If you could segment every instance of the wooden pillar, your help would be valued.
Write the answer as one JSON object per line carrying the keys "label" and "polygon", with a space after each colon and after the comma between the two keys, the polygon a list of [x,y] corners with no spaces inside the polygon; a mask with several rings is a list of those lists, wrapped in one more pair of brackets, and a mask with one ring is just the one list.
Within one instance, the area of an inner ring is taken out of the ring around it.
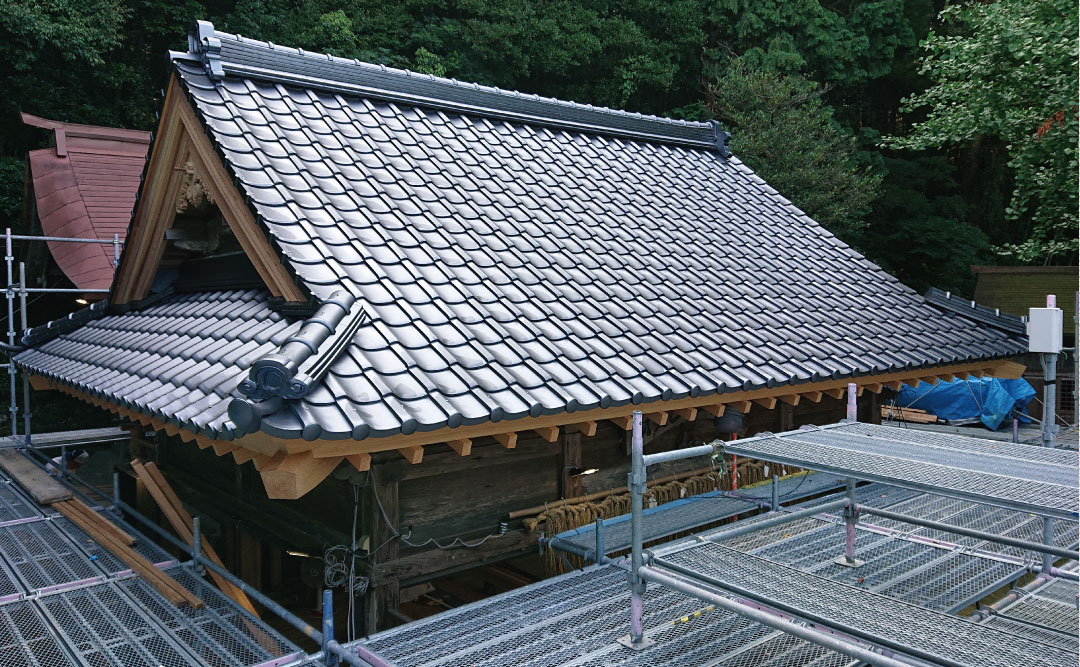
{"label": "wooden pillar", "polygon": [[787,403],[780,402],[778,406],[778,424],[779,432],[785,432],[795,429],[795,407]]}
{"label": "wooden pillar", "polygon": [[863,393],[866,398],[864,402],[868,413],[862,420],[872,424],[881,424],[881,399],[880,394],[868,391]]}
{"label": "wooden pillar", "polygon": [[[379,466],[374,472],[377,483],[370,489],[379,496],[376,503],[373,495],[369,504],[369,523],[372,527],[371,536],[371,549],[375,550],[371,560],[372,566],[397,559],[400,551],[400,541],[393,537],[393,529],[400,528],[399,503],[399,479],[403,473],[389,466]],[[371,634],[392,624],[389,609],[397,613],[400,603],[399,580],[392,579],[379,582],[369,591],[363,604],[365,611],[364,634]],[[387,520],[393,527],[387,525]]]}
{"label": "wooden pillar", "polygon": [[248,531],[241,527],[238,531],[239,535],[240,567],[240,577],[247,583],[257,589],[262,589],[262,542]]}
{"label": "wooden pillar", "polygon": [[583,495],[581,472],[582,468],[582,435],[578,432],[568,433],[564,431],[561,438],[561,498],[573,498]]}
{"label": "wooden pillar", "polygon": [[282,549],[276,545],[269,548],[269,565],[270,587],[275,590],[281,587],[282,580],[282,568],[284,555]]}

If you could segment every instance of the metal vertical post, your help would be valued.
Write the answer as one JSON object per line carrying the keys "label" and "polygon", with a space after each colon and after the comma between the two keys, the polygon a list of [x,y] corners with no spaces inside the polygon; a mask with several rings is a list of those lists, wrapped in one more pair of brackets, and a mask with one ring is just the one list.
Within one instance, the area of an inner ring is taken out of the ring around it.
{"label": "metal vertical post", "polygon": [[322,647],[324,655],[324,662],[329,667],[333,667],[338,664],[338,656],[328,649],[328,644],[334,640],[334,622],[332,606],[332,591],[324,588],[322,600]]}
{"label": "metal vertical post", "polygon": [[595,561],[597,564],[601,563],[605,555],[605,550],[603,529],[604,523],[602,517],[598,517],[595,522]]}
{"label": "metal vertical post", "polygon": [[1015,445],[1019,443],[1019,422],[1018,418],[1014,418],[1012,424],[1012,441]]}
{"label": "metal vertical post", "polygon": [[[23,415],[25,442],[27,447],[31,447],[31,424],[30,401],[30,387],[28,374],[24,373],[22,379],[23,401]],[[20,290],[19,294],[20,310],[20,328],[24,333],[28,328],[28,318],[25,262],[19,262],[19,282]]]}
{"label": "metal vertical post", "polygon": [[120,498],[120,476],[119,472],[114,470],[112,474],[112,495],[113,505],[115,508],[119,508]]}
{"label": "metal vertical post", "polygon": [[[841,565],[849,567],[860,567],[864,562],[855,558],[856,528],[858,517],[855,493],[856,479],[849,477],[846,481],[846,489],[849,502],[843,513],[845,521],[845,544],[844,555],[836,559],[835,563]],[[856,383],[848,383],[847,390],[847,419],[851,421],[858,421],[857,406],[857,395],[858,389]]]}
{"label": "metal vertical post", "polygon": [[[1056,420],[1056,401],[1057,397],[1056,386],[1056,370],[1058,357],[1057,353],[1042,353],[1041,357],[1044,373],[1044,398],[1042,432],[1042,444],[1046,447],[1054,447],[1054,437],[1057,429]],[[1054,545],[1053,519],[1044,516],[1043,521],[1043,542],[1048,545]],[[1044,552],[1042,556],[1042,572],[1046,575],[1050,574],[1054,559],[1052,554]],[[1056,295],[1046,295],[1046,308],[1056,308]]]}
{"label": "metal vertical post", "polygon": [[631,600],[631,629],[629,635],[618,640],[623,645],[635,650],[642,650],[653,643],[643,637],[643,597],[646,586],[640,574],[643,563],[643,536],[642,532],[643,496],[646,490],[646,470],[643,451],[642,422],[642,411],[634,411],[632,416],[631,471],[627,483],[631,494],[631,531],[632,535],[631,566],[629,577]]}
{"label": "metal vertical post", "polygon": [[[15,342],[14,317],[13,268],[13,254],[11,229],[6,227],[5,236],[5,255],[7,282],[6,291],[8,325],[7,332],[7,343],[14,348]],[[11,433],[13,440],[18,435],[15,364],[9,355],[8,370],[9,376]]]}
{"label": "metal vertical post", "polygon": [[200,560],[202,556],[202,544],[201,523],[199,515],[192,518],[192,554],[196,573],[201,576],[205,574],[205,568],[201,565]]}
{"label": "metal vertical post", "polygon": [[775,512],[779,510],[779,490],[778,486],[779,476],[775,474],[772,477],[772,487],[771,491],[772,495],[771,506],[771,511]]}
{"label": "metal vertical post", "polygon": [[[1054,437],[1056,429],[1056,401],[1057,397],[1056,386],[1056,370],[1058,354],[1054,353],[1041,353],[1041,358],[1044,374],[1044,387],[1042,435],[1043,446],[1054,447]],[[1056,295],[1048,295],[1046,301],[1046,308],[1056,308]]]}
{"label": "metal vertical post", "polygon": [[120,259],[120,244],[118,234],[114,234],[113,242],[114,258],[113,257],[114,270],[118,267]]}

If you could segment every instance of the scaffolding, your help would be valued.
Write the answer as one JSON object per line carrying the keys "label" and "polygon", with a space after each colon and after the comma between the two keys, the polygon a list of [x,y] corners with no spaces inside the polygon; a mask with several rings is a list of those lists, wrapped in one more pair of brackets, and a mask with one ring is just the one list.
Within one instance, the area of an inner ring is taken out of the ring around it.
{"label": "scaffolding", "polygon": [[[10,228],[5,229],[5,255],[7,286],[5,293],[7,309],[7,340],[9,359],[5,366],[8,372],[10,397],[9,412],[11,423],[11,440],[17,440],[19,435],[16,366],[11,358],[17,348],[15,321],[15,304],[17,299],[21,331],[28,330],[28,303],[27,298],[29,294],[89,294],[93,293],[108,294],[108,289],[27,287],[25,262],[18,262],[18,282],[15,281],[15,257],[13,251],[13,241],[113,245],[113,269],[118,266],[124,241],[120,240],[118,234],[114,234],[112,239],[19,235],[13,234]],[[30,388],[28,377],[24,377],[22,382],[23,422],[24,445],[32,448],[31,435]]]}

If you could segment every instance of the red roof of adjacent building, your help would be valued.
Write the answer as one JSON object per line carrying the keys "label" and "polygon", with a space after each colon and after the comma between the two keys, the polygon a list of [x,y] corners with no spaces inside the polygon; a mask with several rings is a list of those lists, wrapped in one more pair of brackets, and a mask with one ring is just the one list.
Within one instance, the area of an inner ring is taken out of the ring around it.
{"label": "red roof of adjacent building", "polygon": [[[150,141],[150,132],[66,123],[41,118],[23,113],[22,119],[25,124],[55,131],[55,147],[31,151],[29,157],[34,202],[44,235],[51,236],[112,240],[115,235],[125,239]],[[64,242],[48,242],[50,251],[63,272],[80,289],[108,289],[112,283],[114,250],[112,244],[87,244]]]}

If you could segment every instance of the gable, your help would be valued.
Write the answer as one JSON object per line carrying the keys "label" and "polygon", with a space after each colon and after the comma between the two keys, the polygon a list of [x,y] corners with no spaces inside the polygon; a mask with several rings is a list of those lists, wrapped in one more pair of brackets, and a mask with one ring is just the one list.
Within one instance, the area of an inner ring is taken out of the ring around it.
{"label": "gable", "polygon": [[290,302],[303,302],[308,300],[291,276],[233,183],[209,139],[205,133],[174,77],[169,84],[156,138],[153,144],[139,196],[131,222],[130,233],[113,286],[110,301],[114,306],[144,299],[149,295],[166,243],[166,234],[172,227],[188,189],[194,180],[220,209],[222,218],[252,263],[272,295]]}

